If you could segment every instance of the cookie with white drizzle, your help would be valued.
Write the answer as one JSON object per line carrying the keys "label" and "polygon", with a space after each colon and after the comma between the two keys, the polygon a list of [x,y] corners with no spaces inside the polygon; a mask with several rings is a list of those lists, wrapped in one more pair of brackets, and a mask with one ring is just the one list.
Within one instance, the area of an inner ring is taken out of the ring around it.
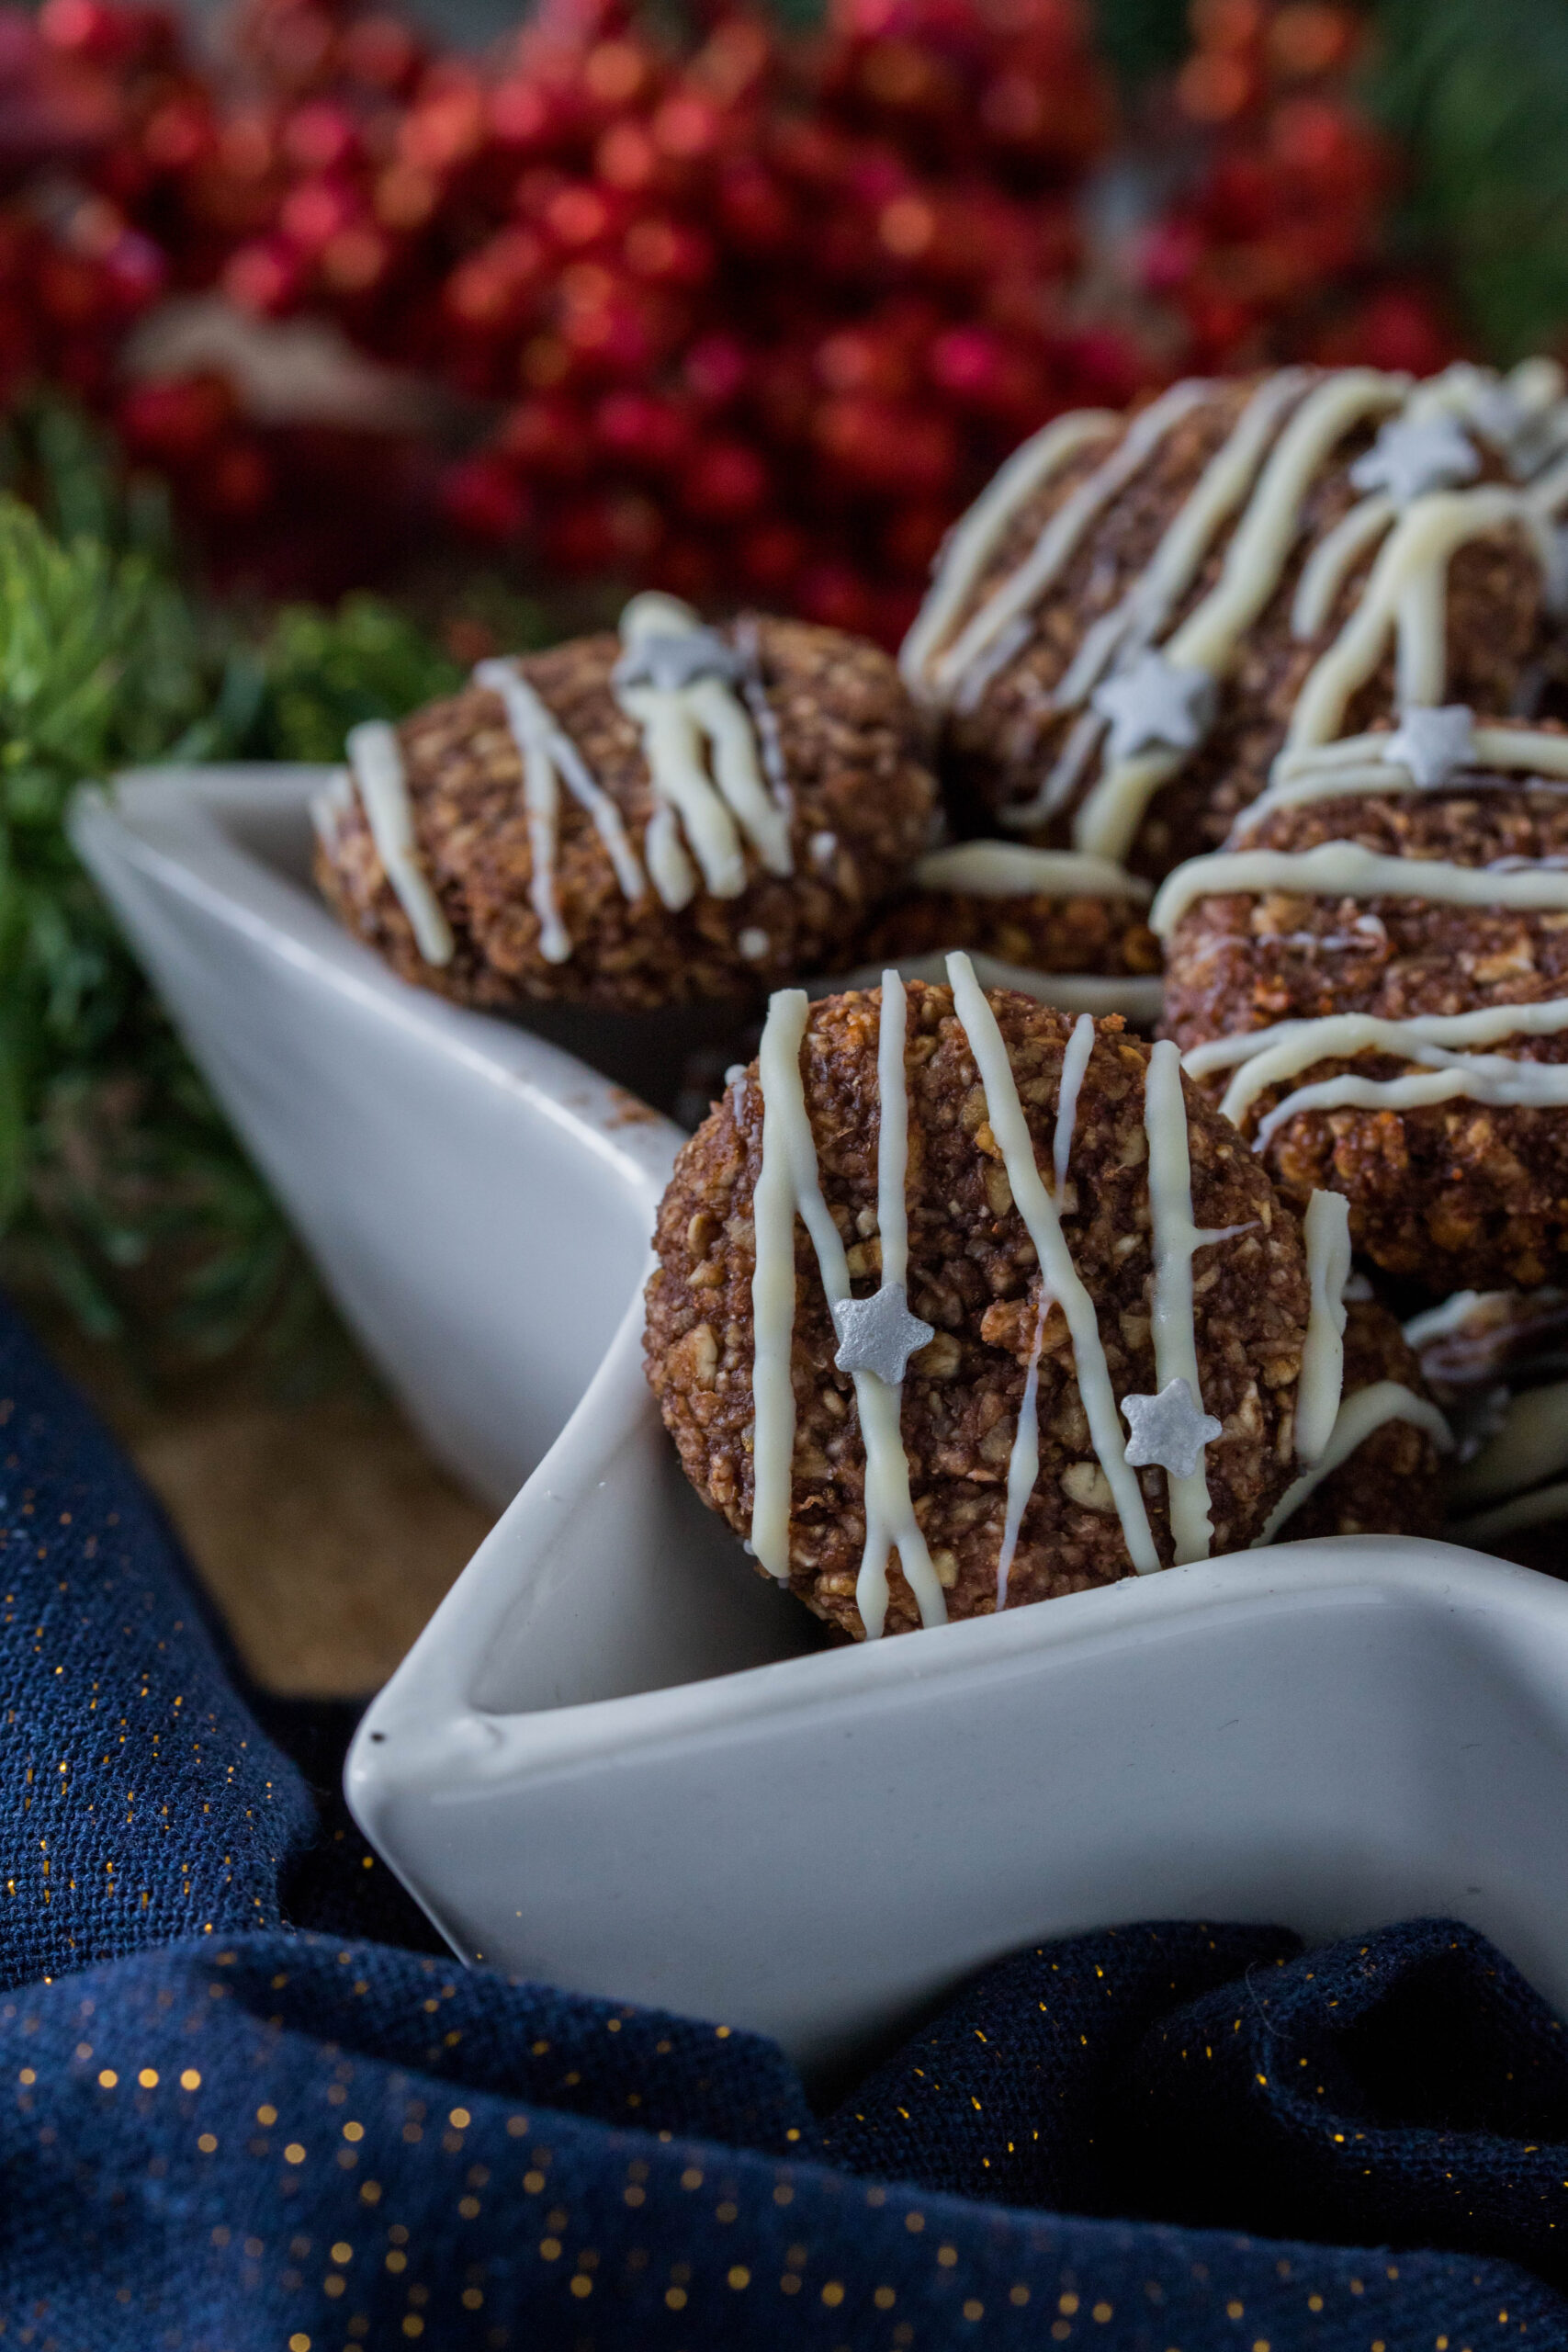
{"label": "cookie with white drizzle", "polygon": [[1341,1403],[1314,1483],[1306,1470],[1278,1509],[1271,1538],[1280,1544],[1320,1537],[1392,1533],[1434,1537],[1442,1530],[1445,1504],[1444,1466],[1451,1453],[1451,1433],[1393,1313],[1368,1292],[1347,1301]]}
{"label": "cookie with white drizzle", "polygon": [[[660,1216],[648,1304],[648,1372],[692,1483],[750,1544],[760,1572],[780,1576],[818,1614],[855,1637],[1010,1607],[1252,1542],[1297,1475],[1293,1417],[1310,1300],[1303,1238],[1255,1159],[1164,1051],[1160,1063],[1115,1020],[1073,1019],[1006,990],[985,996],[959,955],[948,987],[897,984],[807,1003],[793,990],[773,998],[760,1054],[682,1152]],[[1175,1448],[1140,1466],[1133,1433],[1150,1401],[1184,1379],[1192,1394]]]}
{"label": "cookie with white drizzle", "polygon": [[1268,794],[1246,812],[1226,849],[1179,869],[1162,888],[1150,915],[1168,949],[1165,1024],[1295,1203],[1321,1186],[1347,1194],[1357,1248],[1387,1271],[1438,1291],[1550,1281],[1568,1250],[1568,731],[1486,720],[1452,707],[1279,763]]}
{"label": "cookie with white drizzle", "polygon": [[1547,362],[1500,379],[1466,367],[1425,384],[1368,369],[1289,369],[1244,383],[1180,383],[1119,424],[1100,413],[1058,421],[1021,451],[951,539],[901,659],[908,682],[939,716],[945,765],[963,810],[980,809],[1021,838],[1111,857],[1153,876],[1220,839],[1294,726],[1311,740],[1367,725],[1398,698],[1506,708],[1526,686],[1548,639],[1546,605],[1562,571],[1554,533],[1568,491],[1558,455],[1568,434],[1562,375]]}
{"label": "cookie with white drizzle", "polygon": [[878,915],[855,949],[857,965],[894,961],[957,947],[986,954],[1010,965],[1047,974],[1144,977],[1158,975],[1163,956],[1145,922],[1152,887],[1111,862],[1070,852],[1040,850],[1012,840],[986,839],[967,842],[927,853],[914,865],[907,884]]}
{"label": "cookie with white drizzle", "polygon": [[469,687],[400,723],[355,730],[346,777],[318,804],[318,881],[343,918],[408,978],[468,1003],[507,1010],[549,1000],[632,1011],[706,1000],[747,1000],[798,972],[844,967],[855,935],[925,843],[936,794],[909,700],[890,661],[874,646],[829,629],[755,616],[711,628],[672,598],[648,595],[628,605],[619,634],[581,639],[515,661],[481,662]]}

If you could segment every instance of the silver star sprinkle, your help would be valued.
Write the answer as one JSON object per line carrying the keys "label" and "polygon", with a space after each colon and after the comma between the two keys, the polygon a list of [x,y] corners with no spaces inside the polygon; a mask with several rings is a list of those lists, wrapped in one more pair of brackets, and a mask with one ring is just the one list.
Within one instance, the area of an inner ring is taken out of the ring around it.
{"label": "silver star sprinkle", "polygon": [[865,1300],[850,1299],[835,1304],[832,1312],[840,1344],[834,1361],[839,1369],[847,1373],[870,1372],[889,1386],[899,1386],[905,1378],[909,1357],[935,1337],[933,1328],[908,1313],[906,1285],[897,1282],[884,1283]]}
{"label": "silver star sprinkle", "polygon": [[1127,760],[1149,749],[1192,750],[1201,741],[1213,715],[1217,695],[1216,682],[1206,670],[1173,666],[1158,650],[1149,650],[1127,670],[1102,683],[1092,696],[1093,708],[1111,721],[1110,755],[1113,762]]}
{"label": "silver star sprinkle", "polygon": [[1410,707],[1402,714],[1398,729],[1385,739],[1382,748],[1385,759],[1404,764],[1419,789],[1433,789],[1446,785],[1456,773],[1474,763],[1473,713],[1468,706]]}
{"label": "silver star sprinkle", "polygon": [[665,691],[678,691],[701,679],[716,678],[729,684],[743,676],[745,666],[742,657],[711,628],[702,628],[678,632],[651,632],[638,637],[615,664],[612,682],[618,688],[644,685]]}
{"label": "silver star sprinkle", "polygon": [[1469,413],[1473,424],[1507,462],[1516,478],[1524,479],[1536,472],[1551,453],[1557,437],[1551,411],[1530,405],[1506,382],[1484,385],[1470,397]]}
{"label": "silver star sprinkle", "polygon": [[1222,1436],[1222,1422],[1201,1410],[1186,1378],[1174,1377],[1157,1396],[1130,1395],[1122,1399],[1121,1409],[1132,1433],[1124,1451],[1124,1460],[1133,1467],[1157,1465],[1177,1476],[1189,1477],[1197,1468],[1205,1447]]}
{"label": "silver star sprinkle", "polygon": [[1455,487],[1473,480],[1482,467],[1478,454],[1455,418],[1442,413],[1421,419],[1395,418],[1383,425],[1373,445],[1350,469],[1352,486],[1366,492],[1386,491],[1400,507],[1434,490]]}

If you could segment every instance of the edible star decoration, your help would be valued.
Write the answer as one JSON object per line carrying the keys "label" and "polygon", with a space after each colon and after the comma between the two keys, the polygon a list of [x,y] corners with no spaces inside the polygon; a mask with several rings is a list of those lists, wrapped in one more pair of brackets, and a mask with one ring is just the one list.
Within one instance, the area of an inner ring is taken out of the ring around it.
{"label": "edible star decoration", "polygon": [[1178,1375],[1156,1396],[1130,1395],[1122,1399],[1121,1409],[1132,1433],[1124,1451],[1124,1460],[1133,1467],[1157,1465],[1183,1478],[1196,1471],[1205,1446],[1222,1436],[1222,1422],[1201,1410],[1187,1380]]}
{"label": "edible star decoration", "polygon": [[1416,785],[1424,790],[1444,786],[1457,773],[1474,763],[1473,714],[1470,707],[1458,705],[1435,707],[1410,707],[1402,714],[1398,729],[1384,741],[1384,756],[1407,767]]}
{"label": "edible star decoration", "polygon": [[1213,717],[1216,699],[1216,682],[1206,670],[1174,666],[1158,650],[1149,650],[1126,671],[1107,680],[1092,695],[1093,707],[1111,722],[1110,752],[1112,761],[1130,759],[1149,749],[1192,750],[1201,742]]}
{"label": "edible star decoration", "polygon": [[711,628],[703,628],[677,633],[649,633],[634,643],[616,663],[613,676],[616,687],[646,685],[659,690],[678,691],[701,679],[715,678],[728,684],[743,675],[745,666],[740,655]]}
{"label": "edible star decoration", "polygon": [[1480,470],[1481,459],[1455,417],[1439,413],[1424,419],[1396,418],[1384,424],[1372,447],[1351,467],[1352,486],[1368,492],[1385,489],[1400,507],[1434,490],[1455,487],[1473,480]]}
{"label": "edible star decoration", "polygon": [[847,1299],[834,1306],[832,1312],[840,1344],[835,1359],[838,1369],[848,1373],[869,1372],[890,1386],[899,1386],[906,1376],[908,1358],[934,1338],[933,1328],[908,1313],[906,1285],[897,1282],[884,1283],[866,1300]]}
{"label": "edible star decoration", "polygon": [[1551,412],[1526,405],[1506,382],[1485,385],[1472,396],[1468,412],[1476,428],[1506,459],[1516,477],[1524,478],[1536,471],[1551,453],[1555,439]]}

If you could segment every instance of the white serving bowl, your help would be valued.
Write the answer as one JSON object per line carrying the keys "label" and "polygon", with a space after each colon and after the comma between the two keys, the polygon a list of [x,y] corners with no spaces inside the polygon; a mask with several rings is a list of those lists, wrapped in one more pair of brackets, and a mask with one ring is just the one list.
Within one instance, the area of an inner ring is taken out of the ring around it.
{"label": "white serving bowl", "polygon": [[333,770],[256,765],[145,771],[79,797],[71,818],[73,842],[117,912],[190,1050],[303,1238],[348,1321],[439,1456],[497,1505],[509,1500],[555,1438],[603,1359],[645,1261],[653,1216],[681,1136],[628,1093],[550,1042],[514,1023],[462,1011],[400,981],[339,924],[310,887],[310,800]]}
{"label": "white serving bowl", "polygon": [[807,1612],[764,1583],[685,1483],[640,1372],[640,1287],[652,1218],[679,1134],[559,1047],[513,1023],[457,1011],[396,980],[310,893],[307,802],[321,770],[150,772],[79,803],[73,831],[212,1083],[302,1230],[348,1317],[439,1452],[496,1497],[527,1483],[364,1721],[346,1773],[356,1816],[459,1953],[581,1990],[667,2005],[772,2032],[814,2071],[852,2063],[973,1967],[1041,1937],[1155,1916],[1279,1921],[1318,1939],[1421,1911],[1454,1913],[1491,1934],[1552,2001],[1568,2006],[1568,1588],[1450,1546],[1388,1538],[1279,1546],[883,1645],[823,1650]]}

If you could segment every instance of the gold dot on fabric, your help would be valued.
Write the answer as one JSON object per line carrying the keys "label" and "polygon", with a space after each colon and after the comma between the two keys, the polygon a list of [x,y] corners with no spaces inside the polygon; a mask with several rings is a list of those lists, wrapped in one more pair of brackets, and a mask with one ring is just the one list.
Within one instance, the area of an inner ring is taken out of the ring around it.
{"label": "gold dot on fabric", "polygon": [[1113,2315],[1113,2307],[1108,2302],[1102,2301],[1093,2305],[1091,2315],[1096,2322],[1102,2324],[1108,2323]]}
{"label": "gold dot on fabric", "polygon": [[416,2313],[411,2313],[405,2316],[401,2324],[402,2333],[411,2338],[417,2337],[423,2334],[424,2329],[424,2320]]}
{"label": "gold dot on fabric", "polygon": [[788,2184],[778,2184],[773,2191],[773,2201],[780,2206],[786,2206],[793,2201],[795,2191]]}
{"label": "gold dot on fabric", "polygon": [[256,2111],[256,2121],[265,2127],[269,2127],[276,2122],[277,2117],[277,2110],[270,2105],[263,2104]]}
{"label": "gold dot on fabric", "polygon": [[624,2200],[628,2207],[638,2208],[645,2202],[646,2193],[641,2185],[632,2184],[623,2193]]}
{"label": "gold dot on fabric", "polygon": [[939,2265],[943,2267],[951,2267],[955,2266],[958,2258],[956,2248],[949,2245],[944,2245],[939,2247],[936,2258]]}
{"label": "gold dot on fabric", "polygon": [[351,2261],[353,2255],[353,2247],[345,2241],[340,2241],[333,2244],[330,2250],[331,2258],[335,2265],[345,2265]]}
{"label": "gold dot on fabric", "polygon": [[750,2272],[746,2267],[738,2265],[731,2267],[727,2274],[728,2282],[731,2289],[739,2291],[748,2287],[750,2282]]}
{"label": "gold dot on fabric", "polygon": [[210,2132],[204,2132],[198,2136],[197,2146],[200,2152],[210,2154],[216,2151],[219,2144],[217,2137]]}
{"label": "gold dot on fabric", "polygon": [[306,2151],[301,2143],[295,2142],[287,2144],[283,2152],[286,2162],[291,2165],[299,2165],[306,2160]]}
{"label": "gold dot on fabric", "polygon": [[310,2352],[311,2340],[309,2335],[301,2332],[297,2332],[288,2338],[288,2352]]}
{"label": "gold dot on fabric", "polygon": [[685,2307],[688,2298],[685,2290],[679,2287],[671,2287],[665,2291],[664,2301],[669,2309],[678,2312]]}
{"label": "gold dot on fabric", "polygon": [[481,2290],[472,2286],[464,2290],[460,2298],[461,2304],[466,2310],[476,2311],[482,2308],[484,2298]]}
{"label": "gold dot on fabric", "polygon": [[385,2266],[388,2271],[395,2275],[401,2273],[406,2267],[407,2257],[400,2250],[394,2249],[389,2253],[385,2258]]}
{"label": "gold dot on fabric", "polygon": [[693,2190],[703,2186],[704,2175],[700,2168],[689,2165],[681,2175],[681,2186],[687,2190]]}
{"label": "gold dot on fabric", "polygon": [[1238,2320],[1244,2316],[1244,2304],[1238,2300],[1233,2299],[1226,2303],[1226,2315],[1233,2320]]}
{"label": "gold dot on fabric", "polygon": [[1321,2312],[1324,2308],[1324,2298],[1320,2295],[1315,2293],[1308,2297],[1308,2310],[1316,2312]]}
{"label": "gold dot on fabric", "polygon": [[117,2072],[112,2068],[105,2068],[100,2071],[97,2078],[100,2086],[107,2089],[112,2089],[117,2086],[118,2079]]}
{"label": "gold dot on fabric", "polygon": [[469,2195],[460,2199],[457,2210],[462,2218],[471,2220],[478,2217],[481,2211],[481,2203],[479,2198]]}
{"label": "gold dot on fabric", "polygon": [[874,2293],[873,2300],[875,2308],[885,2311],[892,2308],[897,2301],[896,2290],[886,2285],[877,2287]]}
{"label": "gold dot on fabric", "polygon": [[527,2118],[514,2114],[507,2120],[506,2129],[508,2136],[516,2137],[525,2136],[528,2130]]}
{"label": "gold dot on fabric", "polygon": [[466,2129],[471,2121],[470,2112],[466,2108],[458,2107],[451,2110],[448,2120],[453,2128],[460,2131]]}
{"label": "gold dot on fabric", "polygon": [[328,2274],[322,2281],[324,2293],[331,2299],[341,2297],[345,2290],[347,2282],[342,2276],[335,2274]]}
{"label": "gold dot on fabric", "polygon": [[573,2276],[570,2283],[570,2289],[574,2297],[581,2299],[585,2298],[592,2292],[592,2283],[590,2278],[580,2272]]}
{"label": "gold dot on fabric", "polygon": [[523,2176],[523,2188],[528,2194],[537,2194],[543,2191],[546,2185],[546,2175],[537,2169],[531,2169]]}
{"label": "gold dot on fabric", "polygon": [[152,2067],[143,2067],[138,2074],[138,2083],[143,2089],[151,2089],[157,2086],[160,2079],[157,2070]]}
{"label": "gold dot on fabric", "polygon": [[364,2126],[356,2120],[351,2120],[344,2124],[342,2130],[344,2138],[352,2143],[358,2143],[364,2137]]}
{"label": "gold dot on fabric", "polygon": [[553,2236],[547,2236],[540,2243],[538,2250],[542,2258],[547,2261],[553,2261],[558,2259],[562,2250],[560,2241]]}
{"label": "gold dot on fabric", "polygon": [[1061,2295],[1058,2300],[1058,2309],[1064,2316],[1070,2317],[1076,2313],[1079,2306],[1079,2300],[1077,2294],[1069,2291]]}
{"label": "gold dot on fabric", "polygon": [[20,2070],[18,2079],[21,2085],[25,2086],[29,2086],[36,2083],[37,2077],[35,2070],[30,2067],[25,2067]]}
{"label": "gold dot on fabric", "polygon": [[835,2280],[827,2281],[821,2290],[821,2299],[824,2304],[831,2308],[835,2308],[843,2301],[845,2290],[841,2283]]}
{"label": "gold dot on fabric", "polygon": [[1053,2339],[1059,2342],[1066,2339],[1071,2334],[1070,2323],[1064,2319],[1058,2319],[1053,2323],[1050,2332]]}
{"label": "gold dot on fabric", "polygon": [[925,2219],[921,2213],[912,2211],[905,2216],[905,2228],[912,2233],[918,2233],[925,2228]]}
{"label": "gold dot on fabric", "polygon": [[1026,2306],[1030,2300],[1030,2289],[1021,2283],[1014,2286],[1010,2291],[1010,2302],[1020,2308]]}
{"label": "gold dot on fabric", "polygon": [[733,2200],[725,2199],[715,2209],[716,2220],[723,2224],[732,2223],[739,2216],[739,2207]]}
{"label": "gold dot on fabric", "polygon": [[962,2307],[963,2318],[972,2323],[976,2323],[984,2317],[984,2304],[979,2301],[972,2298],[965,2301]]}
{"label": "gold dot on fabric", "polygon": [[789,2295],[799,2292],[802,2283],[798,2276],[792,2272],[782,2277],[779,2282],[781,2291]]}

